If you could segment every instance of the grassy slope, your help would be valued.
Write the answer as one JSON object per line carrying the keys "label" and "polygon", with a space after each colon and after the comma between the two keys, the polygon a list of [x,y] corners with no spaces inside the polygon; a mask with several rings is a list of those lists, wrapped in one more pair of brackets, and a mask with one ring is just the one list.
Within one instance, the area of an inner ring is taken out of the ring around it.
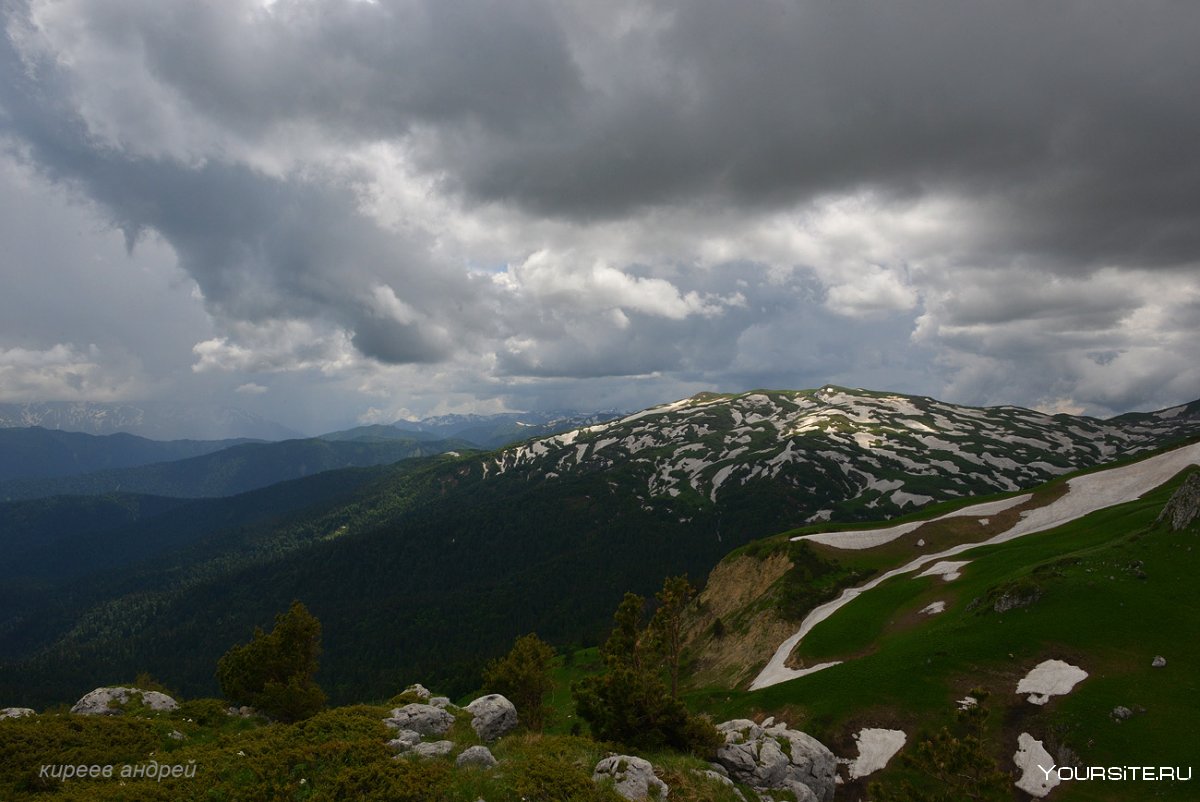
{"label": "grassy slope", "polygon": [[[853,658],[845,664],[755,693],[710,691],[695,698],[721,718],[758,713],[779,713],[846,754],[854,754],[848,735],[863,725],[896,726],[909,732],[933,730],[952,720],[955,701],[977,685],[992,691],[994,757],[1007,770],[1021,731],[1076,750],[1086,765],[1194,765],[1200,753],[1192,734],[1200,702],[1200,585],[1194,580],[1200,567],[1200,541],[1195,530],[1173,534],[1152,523],[1178,482],[1178,478],[1142,499],[1105,510],[1052,531],[968,552],[961,559],[972,559],[961,579],[948,583],[938,578],[899,577],[862,596],[814,629],[802,646],[805,660]],[[1038,709],[1014,694],[1017,682],[1034,664],[1057,657],[1082,666],[1091,675],[1070,694]],[[1043,596],[1029,607],[1002,613],[968,609],[972,600],[1033,584]],[[1149,787],[1115,782],[1109,786],[1066,784],[1054,793],[1056,799],[1131,799]],[[1192,785],[1155,784],[1161,798],[1194,799]],[[1116,705],[1142,706],[1148,712],[1120,724],[1109,715]],[[948,601],[945,614],[922,617],[916,611],[938,599]],[[1164,670],[1149,667],[1156,653],[1169,659]],[[1130,565],[1141,560],[1144,579]],[[902,771],[892,766],[878,780]]]}

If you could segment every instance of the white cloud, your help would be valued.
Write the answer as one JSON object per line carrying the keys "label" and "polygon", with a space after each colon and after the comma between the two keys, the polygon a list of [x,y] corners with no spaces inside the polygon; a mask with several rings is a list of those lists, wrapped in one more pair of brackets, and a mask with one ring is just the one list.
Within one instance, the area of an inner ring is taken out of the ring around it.
{"label": "white cloud", "polygon": [[834,312],[849,317],[865,317],[883,313],[912,310],[918,302],[918,295],[912,287],[905,284],[903,279],[894,271],[876,266],[872,266],[859,275],[844,283],[834,285],[828,289],[827,306]]}
{"label": "white cloud", "polygon": [[333,374],[348,370],[362,360],[353,347],[346,331],[334,327],[301,320],[277,320],[259,324],[236,324],[231,326],[232,335],[213,338],[196,344],[193,349],[196,359],[191,369],[198,374],[208,371],[245,372],[318,371],[325,374]]}
{"label": "white cloud", "polygon": [[82,347],[66,343],[59,343],[43,350],[18,347],[0,348],[0,400],[8,402],[58,401],[69,400],[118,401],[136,397],[147,388],[136,373],[137,367],[130,359],[115,358],[94,345]]}

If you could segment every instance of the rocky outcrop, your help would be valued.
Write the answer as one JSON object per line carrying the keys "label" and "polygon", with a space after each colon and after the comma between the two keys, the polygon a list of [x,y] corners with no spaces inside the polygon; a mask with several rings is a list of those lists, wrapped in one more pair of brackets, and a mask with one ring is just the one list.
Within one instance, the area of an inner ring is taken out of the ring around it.
{"label": "rocky outcrop", "polygon": [[833,798],[836,779],[836,759],[830,750],[806,733],[790,729],[783,723],[771,724],[765,728],[750,720],[740,719],[717,724],[717,729],[724,735],[725,744],[718,749],[716,759],[728,772],[733,781],[751,786],[757,790],[781,789],[791,791],[799,802],[830,802]]}
{"label": "rocky outcrop", "polygon": [[178,708],[178,703],[171,697],[163,693],[128,687],[102,687],[94,690],[83,697],[71,708],[71,712],[82,715],[118,715],[122,713],[122,708],[135,700],[152,711],[171,711]]}
{"label": "rocky outcrop", "polygon": [[390,717],[383,720],[386,725],[394,729],[412,731],[424,736],[439,736],[444,734],[454,722],[455,718],[449,711],[431,705],[414,703],[392,710]]}
{"label": "rocky outcrop", "polygon": [[36,711],[30,708],[16,707],[7,707],[0,710],[0,720],[11,718],[17,718],[36,715]]}
{"label": "rocky outcrop", "polygon": [[668,786],[655,775],[653,766],[647,761],[639,757],[626,755],[611,755],[598,762],[593,773],[593,782],[600,782],[608,778],[613,781],[616,792],[625,798],[631,800],[667,799],[669,791]]}
{"label": "rocky outcrop", "polygon": [[515,706],[504,696],[497,694],[489,694],[473,701],[464,708],[473,715],[471,724],[479,738],[485,741],[492,741],[515,729],[518,724],[518,718]]}
{"label": "rocky outcrop", "polygon": [[496,765],[497,761],[491,752],[486,746],[476,745],[468,748],[456,757],[456,765],[460,767],[467,766],[476,766],[484,768],[489,768]]}
{"label": "rocky outcrop", "polygon": [[1164,507],[1157,519],[1158,522],[1167,522],[1173,531],[1179,531],[1188,527],[1200,516],[1200,473],[1193,472],[1175,492]]}

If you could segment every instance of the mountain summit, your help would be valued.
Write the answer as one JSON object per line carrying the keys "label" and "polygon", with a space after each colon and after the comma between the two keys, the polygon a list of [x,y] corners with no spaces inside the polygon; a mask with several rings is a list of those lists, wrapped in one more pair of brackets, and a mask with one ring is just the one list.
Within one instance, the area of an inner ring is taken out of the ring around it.
{"label": "mountain summit", "polygon": [[835,519],[888,517],[932,501],[982,493],[1018,490],[1077,469],[1139,454],[1200,433],[1200,401],[1154,413],[1130,414],[1111,420],[1040,413],[1016,407],[972,408],[945,403],[930,398],[828,386],[810,391],[756,391],[734,395],[706,393],[505,450],[484,462],[485,477],[515,471],[544,478],[621,469],[629,478],[640,502],[666,498],[684,505],[714,503],[734,488],[757,484],[784,487],[809,501],[810,513],[804,522]]}

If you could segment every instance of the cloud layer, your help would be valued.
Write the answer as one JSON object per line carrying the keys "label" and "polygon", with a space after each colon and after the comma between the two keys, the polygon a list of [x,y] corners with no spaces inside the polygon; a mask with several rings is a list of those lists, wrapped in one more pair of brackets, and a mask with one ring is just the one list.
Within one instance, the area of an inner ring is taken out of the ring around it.
{"label": "cloud layer", "polygon": [[[929,0],[875,5],[763,2],[596,3],[310,0],[195,3],[178,0],[16,0],[6,5],[0,53],[0,168],[20,180],[0,191],[2,205],[42,198],[0,269],[22,291],[0,323],[0,352],[25,374],[1,394],[193,395],[198,387],[312,427],[373,412],[649,404],[699,390],[850,383],[924,393],[962,402],[1077,407],[1097,414],[1166,405],[1200,396],[1191,340],[1200,318],[1200,106],[1191,99],[1200,80],[1199,8],[1179,3],[951,4]],[[50,288],[81,276],[80,254],[110,249],[117,230],[142,272],[108,264],[99,288],[55,295]],[[135,327],[119,312],[138,296],[164,311]],[[89,381],[71,388],[54,364],[94,364]],[[56,239],[90,219],[88,241],[66,249]],[[309,395],[289,411],[276,407],[282,389]],[[56,354],[42,373],[24,354]]]}

